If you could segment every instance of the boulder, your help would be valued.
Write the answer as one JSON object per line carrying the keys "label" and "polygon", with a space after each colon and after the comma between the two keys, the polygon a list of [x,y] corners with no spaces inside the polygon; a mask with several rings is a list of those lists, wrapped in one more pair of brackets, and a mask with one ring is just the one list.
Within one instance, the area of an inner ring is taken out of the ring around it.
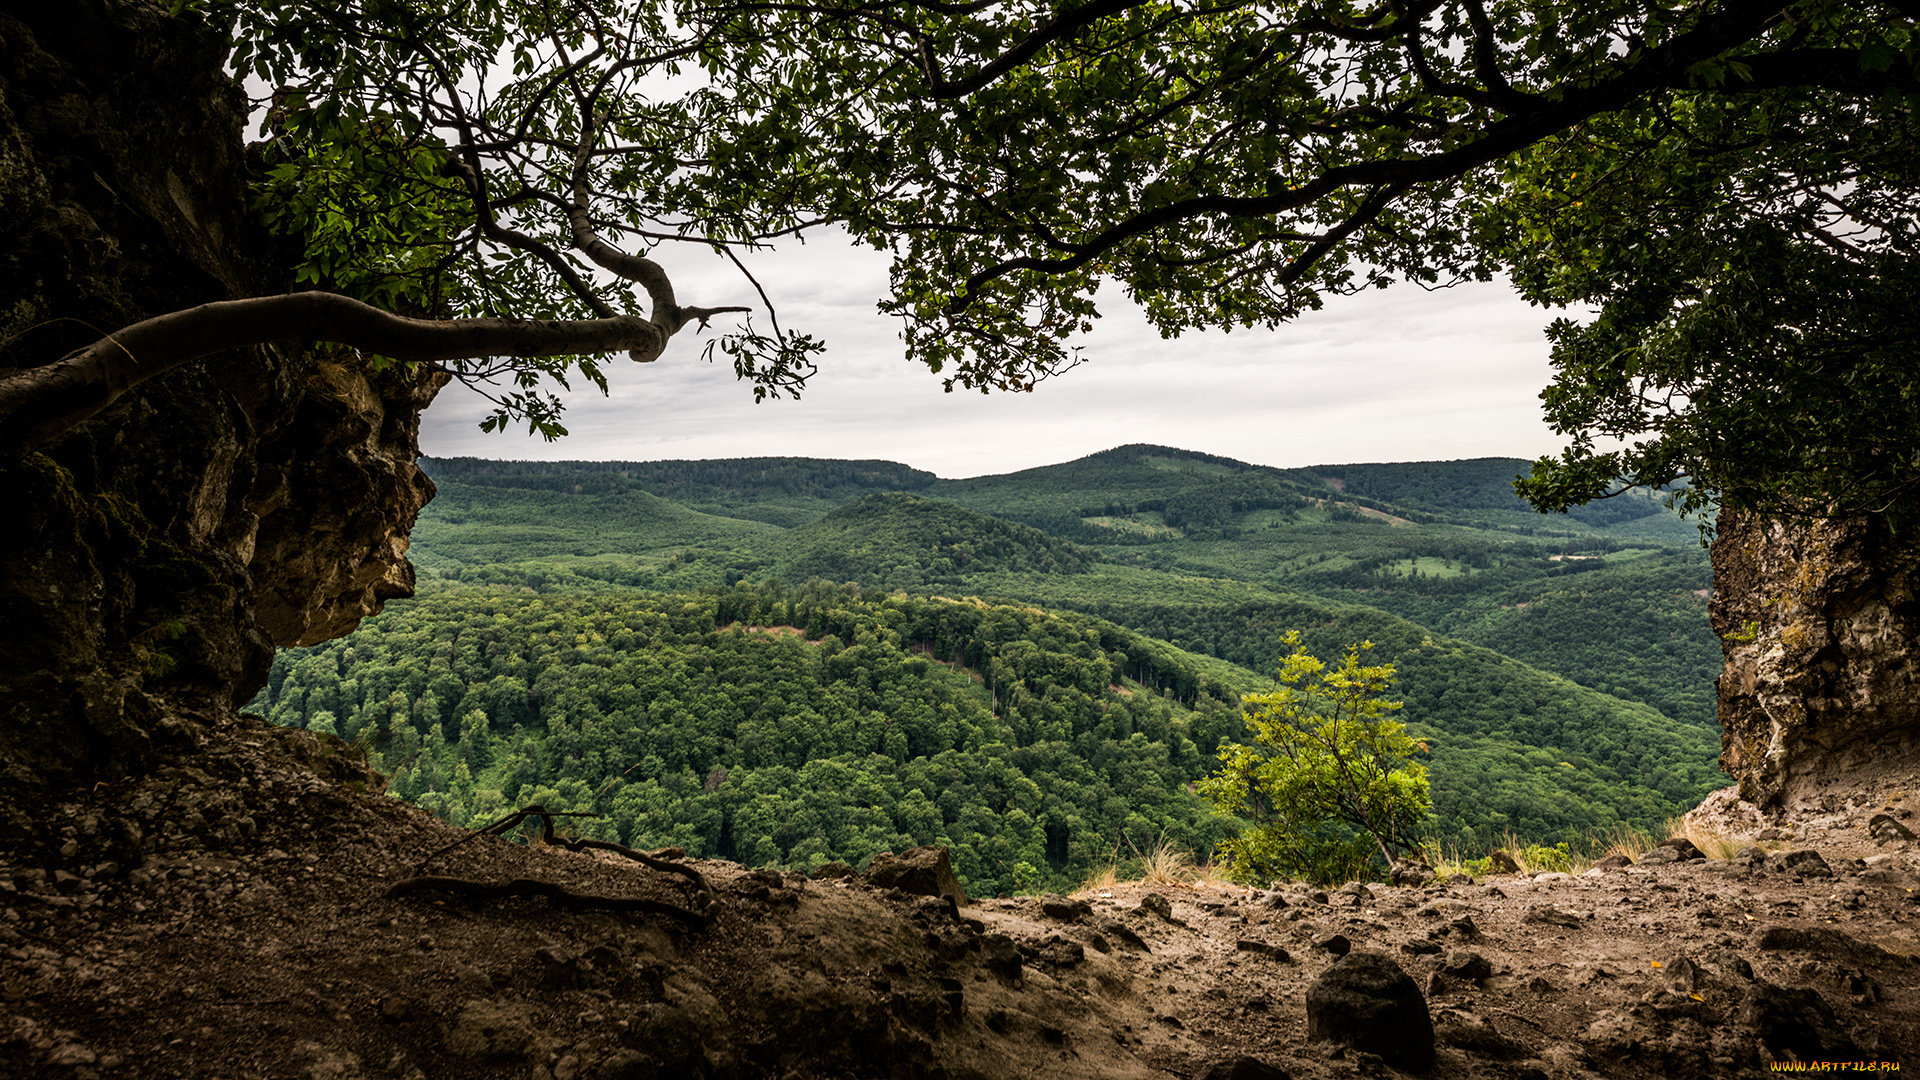
{"label": "boulder", "polygon": [[1350,940],[1342,934],[1332,933],[1315,937],[1311,942],[1312,947],[1335,956],[1344,956],[1349,954],[1352,948]]}
{"label": "boulder", "polygon": [[1389,875],[1390,883],[1397,886],[1414,887],[1421,887],[1434,880],[1435,874],[1431,867],[1423,862],[1411,861],[1396,863],[1392,868]]}
{"label": "boulder", "polygon": [[1494,972],[1491,962],[1480,953],[1457,949],[1449,952],[1439,971],[1447,976],[1468,981],[1476,981],[1490,977]]}
{"label": "boulder", "polygon": [[1156,893],[1149,893],[1142,897],[1137,910],[1155,915],[1161,919],[1170,922],[1174,921],[1170,901],[1163,895]]}
{"label": "boulder", "polygon": [[1689,839],[1685,837],[1672,837],[1657,845],[1656,850],[1671,850],[1674,854],[1673,861],[1693,861],[1705,859],[1705,854]]}
{"label": "boulder", "polygon": [[1721,834],[1731,836],[1749,836],[1768,826],[1764,816],[1756,806],[1740,798],[1738,785],[1716,790],[1708,794],[1697,806],[1682,817],[1683,827],[1689,832],[1698,831],[1708,834]]}
{"label": "boulder", "polygon": [[1832,878],[1832,871],[1822,856],[1817,851],[1810,849],[1802,849],[1769,857],[1768,864],[1770,868],[1801,877],[1822,878]]}
{"label": "boulder", "polygon": [[990,934],[979,939],[982,962],[989,970],[1007,978],[1018,978],[1022,973],[1024,962],[1022,951],[1010,936],[1002,934]]}
{"label": "boulder", "polygon": [[1735,1019],[1741,1026],[1750,1029],[1776,1060],[1788,1060],[1788,1053],[1803,1062],[1855,1060],[1862,1055],[1851,1037],[1840,1025],[1832,1008],[1816,990],[1808,987],[1782,987],[1762,982],[1749,988]]}
{"label": "boulder", "polygon": [[1435,1032],[1426,1001],[1415,982],[1390,958],[1376,952],[1350,953],[1321,973],[1308,987],[1306,999],[1309,1040],[1326,1041],[1377,1055],[1394,1068],[1418,1072],[1432,1066],[1435,1053]]}
{"label": "boulder", "polygon": [[1890,815],[1883,813],[1873,815],[1868,824],[1867,830],[1870,837],[1879,842],[1910,841],[1916,839],[1916,834]]}
{"label": "boulder", "polygon": [[1083,900],[1073,899],[1054,894],[1045,894],[1039,898],[1043,914],[1050,918],[1066,921],[1074,921],[1092,914],[1091,906]]}
{"label": "boulder", "polygon": [[972,903],[953,871],[948,850],[944,847],[922,846],[897,855],[883,854],[875,857],[865,873],[867,883],[878,888],[893,888],[910,894],[937,897],[952,896],[957,906],[967,906]]}

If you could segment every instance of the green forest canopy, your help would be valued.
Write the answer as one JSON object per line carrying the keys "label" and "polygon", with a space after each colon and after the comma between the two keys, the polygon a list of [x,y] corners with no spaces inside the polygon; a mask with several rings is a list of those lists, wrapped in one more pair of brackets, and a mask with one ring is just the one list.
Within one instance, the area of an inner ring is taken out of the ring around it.
{"label": "green forest canopy", "polygon": [[[1431,747],[1436,835],[1477,850],[1509,831],[1542,843],[1616,825],[1654,828],[1717,784],[1716,735],[1688,665],[1704,622],[1704,561],[1689,529],[1680,548],[1619,541],[1576,521],[1545,540],[1509,532],[1499,510],[1432,496],[1435,512],[1487,521],[1488,529],[1336,519],[1325,479],[1284,508],[1246,505],[1217,525],[1162,526],[1158,541],[1088,548],[942,501],[898,492],[851,498],[897,478],[940,492],[900,466],[838,490],[852,501],[790,528],[700,512],[607,479],[633,466],[429,463],[447,498],[430,506],[417,536],[424,592],[339,643],[283,653],[256,710],[369,744],[401,793],[463,824],[531,800],[603,811],[593,834],[643,845],[684,844],[696,853],[805,867],[829,858],[856,862],[909,843],[950,842],[969,880],[985,890],[1066,886],[1102,860],[1166,839],[1204,852],[1225,834],[1185,785],[1206,775],[1221,739],[1242,737],[1237,695],[1263,688],[1285,632],[1300,628],[1322,656],[1365,638],[1400,666],[1405,720]],[[706,504],[721,484],[740,503],[800,515],[848,464],[787,459],[775,469],[736,463],[672,463],[677,490]],[[1063,496],[1115,510],[1121,493],[1209,491],[1238,464],[1156,446],[1097,454],[1091,467],[1115,485],[1102,493],[1089,479]],[[1380,606],[1454,617],[1465,630],[1535,653],[1543,668],[1404,618]],[[1463,490],[1443,462],[1405,470],[1437,481],[1415,490]],[[866,584],[775,583],[825,566]],[[999,775],[996,785],[943,794],[959,775]],[[1039,810],[1010,798],[1020,776],[1040,790]],[[1064,490],[1040,470],[1007,491]],[[985,827],[1013,806],[1014,831]],[[777,806],[808,808],[776,829]],[[1373,555],[1419,549],[1411,564]],[[997,481],[966,482],[979,502]]]}
{"label": "green forest canopy", "polygon": [[[1912,268],[1916,238],[1916,13],[1904,0],[1863,3],[1537,4],[1447,0],[1359,8],[1250,1],[1188,9],[1128,0],[1043,13],[1009,5],[685,3],[621,0],[447,4],[439,0],[184,0],[174,13],[204,20],[232,43],[232,66],[277,89],[256,203],[263,218],[303,247],[302,290],[139,323],[0,383],[0,412],[20,422],[25,446],[79,420],[123,388],[210,350],[286,335],[329,337],[414,363],[433,362],[479,385],[505,377],[490,428],[517,418],[552,437],[564,431],[542,376],[606,385],[601,355],[620,348],[651,360],[682,327],[746,309],[686,306],[652,248],[735,253],[828,224],[896,257],[885,309],[901,318],[908,352],[956,385],[1021,389],[1076,362],[1103,281],[1117,281],[1161,331],[1278,324],[1334,295],[1403,280],[1435,284],[1505,273],[1530,302],[1598,311],[1550,326],[1556,377],[1544,401],[1569,450],[1536,463],[1522,493],[1545,509],[1590,502],[1628,482],[1659,487],[1686,478],[1685,500],[1781,511],[1813,503],[1897,513],[1920,478]],[[781,327],[770,311],[709,343],[761,395],[797,392],[822,341]],[[100,390],[75,412],[57,400],[70,383]]]}
{"label": "green forest canopy", "polygon": [[[795,590],[763,585],[696,594],[536,595],[494,588],[435,589],[341,641],[282,653],[256,707],[273,720],[367,743],[398,794],[458,823],[479,826],[518,804],[601,811],[580,833],[646,847],[678,844],[699,855],[809,868],[831,858],[860,864],[880,851],[933,842],[954,848],[956,867],[981,891],[1071,885],[1108,858],[1168,841],[1205,853],[1232,824],[1213,819],[1187,785],[1208,773],[1221,740],[1244,736],[1237,691],[1261,681],[1245,670],[1223,685],[1181,651],[1101,619],[970,599],[916,598],[818,584]],[[1470,844],[1510,831],[1551,842],[1618,825],[1653,828],[1711,787],[1712,735],[1698,728],[1667,729],[1659,717],[1456,644],[1428,642],[1403,655],[1458,680],[1408,685],[1410,731],[1432,742],[1437,836]]]}
{"label": "green forest canopy", "polygon": [[[951,589],[963,579],[972,591],[1079,607],[1152,595],[1183,604],[1194,598],[1168,574],[1205,581],[1213,602],[1261,604],[1305,594],[1381,609],[1695,724],[1715,725],[1712,686],[1720,649],[1704,620],[1710,572],[1692,527],[1650,499],[1600,525],[1525,509],[1506,484],[1527,467],[1520,459],[1277,470],[1166,447],[1132,444],[1059,465],[961,481],[930,480],[903,465],[778,459],[655,463],[689,502],[681,506],[645,493],[620,476],[648,466],[426,461],[442,492],[416,527],[414,557],[424,572],[466,581],[577,588],[616,586],[675,590],[778,577],[792,582],[816,575],[891,589]],[[799,528],[826,516],[819,491],[851,473],[879,480],[840,489],[849,502],[901,478],[926,497],[957,501],[982,514],[1034,524],[1079,548],[1052,539],[1014,556],[1040,570],[1062,552],[1091,548],[1103,561],[1069,558],[1086,571],[1072,587],[1041,574],[1022,581],[983,578],[1008,566],[940,567],[945,539],[925,524],[967,521],[1012,538],[1011,526],[929,506],[927,519],[867,520],[861,566],[850,565],[837,533]],[[1337,491],[1332,479],[1363,473],[1423,509]],[[1237,501],[1225,483],[1253,483],[1275,495],[1273,502]],[[1204,507],[1199,519],[1168,525],[1167,502]],[[1261,671],[1272,658],[1238,652],[1229,659]],[[790,532],[766,527],[776,519],[792,523]],[[513,475],[537,477],[518,490]]]}

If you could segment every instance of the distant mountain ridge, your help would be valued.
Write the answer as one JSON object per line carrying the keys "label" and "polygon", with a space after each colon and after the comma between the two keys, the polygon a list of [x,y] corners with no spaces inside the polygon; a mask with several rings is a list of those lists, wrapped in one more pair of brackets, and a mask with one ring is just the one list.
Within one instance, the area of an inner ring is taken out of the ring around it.
{"label": "distant mountain ridge", "polygon": [[[1371,607],[1702,726],[1714,724],[1711,682],[1720,651],[1704,620],[1709,571],[1694,528],[1648,496],[1622,496],[1594,520],[1537,515],[1521,506],[1507,482],[1527,465],[1517,458],[1277,468],[1149,443],[1131,443],[1067,462],[998,475],[948,481],[898,462],[767,458],[655,462],[493,462],[468,459],[424,461],[443,493],[421,518],[415,548],[422,571],[472,582],[527,582],[540,588],[615,587],[674,590],[746,581],[827,579],[897,590],[1047,592],[1051,604],[1069,600],[1039,587],[1055,573],[1073,581],[1080,608],[1158,592],[1168,572],[1259,587],[1248,600],[1301,594]],[[1235,651],[1230,659],[1258,667],[1259,656]]]}
{"label": "distant mountain ridge", "polygon": [[1086,543],[1132,543],[1137,536],[1075,519],[1140,513],[1166,514],[1170,507],[1176,519],[1215,531],[1246,510],[1283,508],[1302,499],[1423,523],[1493,528],[1530,533],[1613,534],[1686,542],[1691,531],[1651,493],[1632,492],[1561,515],[1538,515],[1516,497],[1510,483],[1531,465],[1521,458],[1480,458],[1449,461],[1332,464],[1286,469],[1156,444],[1130,443],[1066,462],[999,474],[952,480],[894,461],[767,457],[705,460],[536,462],[422,458],[422,467],[438,480],[488,487],[612,494],[638,489],[703,512],[793,527],[870,493],[904,492],[942,499]]}
{"label": "distant mountain ridge", "polygon": [[855,491],[894,490],[922,490],[939,480],[934,474],[892,461],[772,457],[702,460],[622,461],[518,461],[459,457],[421,459],[432,475],[482,486],[559,490],[569,485],[609,480],[608,473],[659,496],[681,500],[696,496],[759,493],[802,494],[829,497]]}
{"label": "distant mountain ridge", "polygon": [[[895,491],[924,492],[938,482],[936,475],[895,462],[876,460],[849,461],[792,457],[760,457],[712,460],[526,462],[467,458],[422,458],[421,465],[434,479],[486,487],[615,494],[631,490],[644,491],[703,512],[761,520],[784,526],[797,525],[848,501],[874,493]],[[788,506],[783,511],[765,512],[769,499]]]}
{"label": "distant mountain ridge", "polygon": [[[1718,643],[1705,624],[1707,565],[1693,529],[1649,498],[1590,520],[1526,512],[1506,484],[1527,465],[1516,458],[1281,469],[1139,442],[1062,464],[950,481],[897,462],[764,458],[659,463],[425,461],[441,492],[414,532],[424,615],[513,600],[531,615],[547,597],[585,613],[651,609],[671,623],[647,648],[556,627],[547,660],[520,673],[532,700],[554,700],[567,681],[604,678],[572,667],[657,663],[678,647],[690,673],[736,664],[725,656],[776,641],[818,641],[853,694],[865,670],[843,646],[894,648],[886,664],[963,663],[948,674],[983,680],[986,712],[1004,712],[999,687],[1010,672],[1039,673],[1003,736],[1011,762],[1048,761],[1067,671],[1078,693],[1118,695],[1076,714],[1087,724],[1130,695],[1173,695],[1173,706],[1203,708],[1202,683],[1219,688],[1229,724],[1210,722],[1180,767],[1198,779],[1217,733],[1239,729],[1233,696],[1266,687],[1285,632],[1298,629],[1322,657],[1366,639],[1399,668],[1403,718],[1429,746],[1439,831],[1476,846],[1510,829],[1532,838],[1568,838],[1625,821],[1652,828],[1720,783],[1711,689]],[[1063,666],[1044,664],[1009,639],[977,655],[946,630],[916,631],[909,611],[959,617],[993,608],[1006,617],[1105,621],[1139,638],[1109,639]],[[573,748],[571,728],[553,728],[525,753],[530,779],[577,772],[588,793],[631,763]],[[782,703],[749,693],[766,724],[754,739],[788,740],[804,711],[798,682]],[[308,720],[355,677],[345,662],[319,665],[298,707]],[[711,744],[710,693],[685,695],[688,747]],[[1133,685],[1145,656],[1184,655],[1182,678]],[[594,710],[659,718],[652,695],[638,712],[616,678]],[[691,782],[744,762],[702,749],[683,763]],[[468,713],[448,704],[480,691],[447,684],[435,693],[444,721]],[[1062,810],[1045,843],[1053,866],[1055,841],[1081,828]],[[869,702],[873,723],[918,706]],[[361,697],[357,710],[397,709],[383,692]],[[414,699],[415,730],[430,742],[434,731]],[[887,828],[920,838],[907,810]],[[625,719],[605,729],[605,739],[627,739]],[[915,770],[912,736],[896,767]],[[400,667],[421,645],[394,653]]]}

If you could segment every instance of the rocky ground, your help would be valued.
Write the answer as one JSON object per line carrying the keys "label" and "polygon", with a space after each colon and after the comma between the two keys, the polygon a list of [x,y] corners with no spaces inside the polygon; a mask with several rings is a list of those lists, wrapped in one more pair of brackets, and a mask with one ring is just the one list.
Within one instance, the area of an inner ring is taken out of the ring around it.
{"label": "rocky ground", "polygon": [[[1864,829],[1920,788],[1920,775],[1884,771],[1864,789],[1824,796],[1775,823],[1719,799],[1699,824],[1770,837],[1735,859],[1687,859],[1564,874],[1341,889],[1123,885],[1073,898],[988,899],[964,907],[854,877],[819,879],[698,862],[709,889],[606,852],[576,852],[482,837],[426,860],[464,835],[368,789],[378,781],[310,736],[227,719],[202,752],[129,787],[96,789],[91,803],[49,807],[42,832],[13,841],[0,870],[0,1074],[29,1077],[576,1078],[729,1077],[1331,1077],[1396,1075],[1549,1077],[1753,1075],[1779,1059],[1920,1064],[1920,854],[1909,840],[1874,842]],[[1366,1002],[1336,998],[1316,1014],[1315,1027],[1353,1025],[1360,1046],[1310,1038],[1309,1001],[1366,966],[1372,953],[1404,971],[1434,1030],[1431,1065],[1401,1056],[1424,1042],[1419,1017],[1362,1016]],[[580,910],[553,896],[466,897],[429,882],[389,897],[393,883],[425,874],[493,884],[519,879],[649,910]]]}

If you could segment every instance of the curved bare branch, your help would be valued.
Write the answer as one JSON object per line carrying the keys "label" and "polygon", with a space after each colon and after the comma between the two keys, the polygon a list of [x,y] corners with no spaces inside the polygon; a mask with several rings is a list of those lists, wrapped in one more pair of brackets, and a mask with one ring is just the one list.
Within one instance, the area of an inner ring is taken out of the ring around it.
{"label": "curved bare branch", "polygon": [[624,350],[638,363],[656,360],[678,325],[665,326],[634,316],[568,321],[479,318],[437,321],[400,317],[336,293],[305,292],[205,304],[158,316],[127,327],[55,362],[0,377],[0,454],[24,454],[101,411],[133,387],[206,355],[270,342],[324,340],[407,362],[434,362],[494,356],[532,357],[606,353]]}
{"label": "curved bare branch", "polygon": [[577,247],[595,264],[608,271],[643,286],[653,303],[652,319],[672,334],[690,319],[698,319],[703,327],[712,315],[723,312],[751,310],[746,308],[683,309],[677,303],[671,282],[663,267],[651,259],[626,253],[606,242],[592,222],[590,211],[589,163],[603,117],[592,112],[590,105],[583,107],[582,131],[575,157],[568,217]]}

